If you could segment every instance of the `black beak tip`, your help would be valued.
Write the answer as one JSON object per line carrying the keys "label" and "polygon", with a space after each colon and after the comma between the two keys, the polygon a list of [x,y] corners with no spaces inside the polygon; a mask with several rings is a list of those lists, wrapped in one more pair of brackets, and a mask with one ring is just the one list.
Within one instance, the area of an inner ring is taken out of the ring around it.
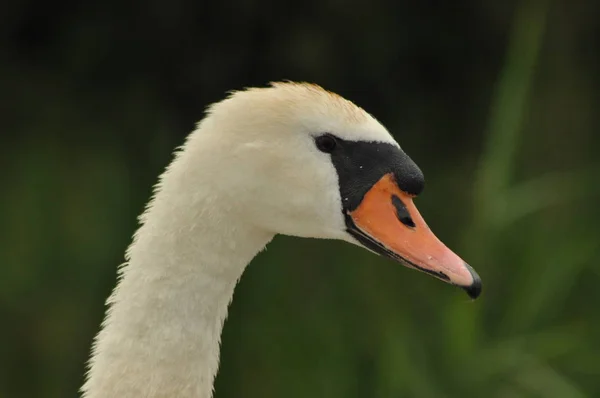
{"label": "black beak tip", "polygon": [[482,289],[482,283],[481,279],[477,273],[472,267],[465,263],[465,265],[471,274],[473,279],[472,285],[462,287],[467,293],[471,299],[475,299],[479,297],[481,293]]}

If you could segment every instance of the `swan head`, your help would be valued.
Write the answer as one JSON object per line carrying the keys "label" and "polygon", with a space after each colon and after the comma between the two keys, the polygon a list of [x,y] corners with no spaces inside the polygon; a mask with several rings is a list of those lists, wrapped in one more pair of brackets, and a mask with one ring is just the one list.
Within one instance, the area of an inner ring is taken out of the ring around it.
{"label": "swan head", "polygon": [[344,240],[465,289],[473,299],[481,293],[481,280],[472,268],[443,244],[431,231],[413,203],[413,199],[423,191],[424,178],[420,169],[402,149],[382,124],[365,111],[351,102],[316,85],[293,83],[274,83],[268,87],[233,92],[228,98],[209,107],[206,118],[200,122],[197,136],[192,135],[187,145],[203,151],[201,155],[211,169],[212,189],[220,190],[219,197],[244,221],[274,234]]}

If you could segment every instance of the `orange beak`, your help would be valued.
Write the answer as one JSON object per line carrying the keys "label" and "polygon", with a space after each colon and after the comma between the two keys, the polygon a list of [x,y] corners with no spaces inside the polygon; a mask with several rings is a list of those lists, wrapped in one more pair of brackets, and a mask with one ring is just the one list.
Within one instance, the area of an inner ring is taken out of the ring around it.
{"label": "orange beak", "polygon": [[413,203],[413,196],[401,191],[391,173],[385,175],[376,183],[368,191],[357,208],[346,213],[349,226],[349,232],[361,243],[371,250],[392,258],[407,266],[430,274],[449,283],[459,286],[466,290],[471,298],[477,298],[481,291],[481,279],[471,267],[441,242],[431,231]]}

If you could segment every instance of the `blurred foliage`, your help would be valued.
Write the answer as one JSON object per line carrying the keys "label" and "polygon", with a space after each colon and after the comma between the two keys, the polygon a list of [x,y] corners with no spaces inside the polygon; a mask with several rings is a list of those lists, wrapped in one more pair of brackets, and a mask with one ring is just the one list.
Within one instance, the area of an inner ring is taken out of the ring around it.
{"label": "blurred foliage", "polygon": [[90,345],[103,316],[103,303],[115,282],[116,271],[155,179],[209,103],[221,99],[227,90],[283,79],[314,81],[353,100],[380,119],[427,174],[427,188],[417,203],[434,231],[482,274],[485,293],[472,303],[460,291],[347,244],[279,237],[248,268],[238,288],[224,332],[221,369],[216,384],[216,397],[600,397],[600,276],[599,137],[600,77],[600,2],[589,0],[570,3],[551,0],[424,2],[378,0],[362,4],[335,0],[287,3],[247,0],[232,3],[176,1],[139,3],[111,0],[93,3],[69,0],[49,3],[5,1],[0,7],[0,78],[2,132],[0,136],[0,342],[0,397],[76,397]]}

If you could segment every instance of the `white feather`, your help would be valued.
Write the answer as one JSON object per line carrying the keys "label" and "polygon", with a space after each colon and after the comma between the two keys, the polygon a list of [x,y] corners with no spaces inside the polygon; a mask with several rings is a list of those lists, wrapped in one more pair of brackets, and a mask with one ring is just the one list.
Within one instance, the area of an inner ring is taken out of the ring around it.
{"label": "white feather", "polygon": [[153,198],[140,218],[141,224],[127,253],[127,262],[120,269],[120,281],[109,299],[106,318],[94,344],[88,376],[82,390],[85,398],[181,397],[208,398],[212,396],[213,381],[218,369],[220,335],[235,286],[248,263],[278,233],[298,236],[352,240],[345,232],[336,172],[327,156],[315,148],[313,136],[327,131],[349,140],[385,141],[397,145],[385,128],[366,112],[338,96],[313,85],[276,82],[272,87],[233,92],[227,99],[210,107],[206,117],[189,137],[157,184]]}

